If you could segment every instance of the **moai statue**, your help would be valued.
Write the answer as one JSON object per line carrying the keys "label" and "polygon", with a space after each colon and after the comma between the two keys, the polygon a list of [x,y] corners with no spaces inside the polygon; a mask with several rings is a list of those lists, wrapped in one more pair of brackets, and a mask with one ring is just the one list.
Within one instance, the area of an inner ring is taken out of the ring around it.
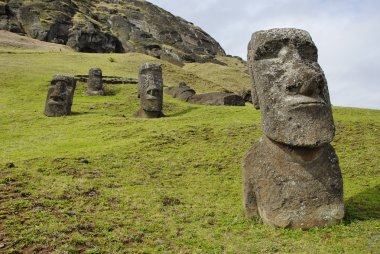
{"label": "moai statue", "polygon": [[92,68],[89,70],[89,74],[88,83],[87,81],[88,86],[86,92],[87,95],[92,96],[102,96],[105,94],[103,89],[103,85],[102,70],[99,68]]}
{"label": "moai statue", "polygon": [[76,86],[76,80],[72,77],[61,75],[55,75],[52,80],[49,88],[47,97],[46,101],[44,114],[48,116],[65,116],[71,114],[71,108],[73,100],[74,93]]}
{"label": "moai statue", "polygon": [[145,63],[140,67],[139,74],[139,85],[138,92],[140,99],[140,109],[135,115],[136,117],[145,118],[157,118],[165,116],[162,112],[163,100],[163,87],[162,70],[160,65],[156,64],[149,63]]}
{"label": "moai statue", "polygon": [[255,107],[261,109],[263,135],[246,154],[243,160],[243,201],[245,212],[248,217],[260,217],[265,224],[275,227],[308,229],[314,227],[321,227],[333,225],[339,222],[344,216],[343,189],[342,178],[337,157],[333,148],[330,144],[334,136],[335,131],[326,79],[322,70],[317,61],[317,49],[308,32],[297,29],[273,29],[265,31],[259,31],[254,33],[248,47],[248,62],[252,83],[252,96]]}

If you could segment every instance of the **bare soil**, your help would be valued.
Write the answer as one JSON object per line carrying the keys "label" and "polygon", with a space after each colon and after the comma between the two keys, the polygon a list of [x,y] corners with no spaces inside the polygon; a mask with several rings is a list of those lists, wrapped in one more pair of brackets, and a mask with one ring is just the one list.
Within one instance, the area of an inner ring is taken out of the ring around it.
{"label": "bare soil", "polygon": [[8,47],[20,49],[28,49],[38,51],[74,51],[69,47],[64,45],[46,42],[37,40],[38,39],[33,39],[29,37],[20,35],[18,34],[3,30],[0,30],[0,46],[4,47]]}

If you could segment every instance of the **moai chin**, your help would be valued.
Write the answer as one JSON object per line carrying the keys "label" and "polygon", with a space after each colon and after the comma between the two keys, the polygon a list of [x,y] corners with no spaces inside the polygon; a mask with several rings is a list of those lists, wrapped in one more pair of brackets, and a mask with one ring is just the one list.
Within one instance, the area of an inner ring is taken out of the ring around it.
{"label": "moai chin", "polygon": [[87,81],[88,86],[86,92],[87,95],[92,96],[102,96],[105,94],[103,88],[103,83],[102,70],[99,68],[92,68],[89,70],[89,74],[88,83]]}
{"label": "moai chin", "polygon": [[47,97],[45,105],[45,109],[44,114],[48,116],[54,116],[52,117],[71,115],[71,108],[73,100],[74,93],[76,86],[76,80],[72,77],[61,75],[55,75],[52,80],[49,88]]}
{"label": "moai chin", "polygon": [[162,70],[161,65],[157,64],[148,63],[144,63],[140,68],[139,73],[139,85],[138,92],[140,99],[140,107],[139,111],[135,115],[136,117],[145,118],[157,118],[165,116],[162,112],[163,100],[163,87]]}
{"label": "moai chin", "polygon": [[333,148],[330,144],[334,136],[335,131],[326,79],[322,70],[317,61],[317,49],[307,31],[296,29],[272,29],[265,31],[259,31],[254,33],[248,47],[248,62],[252,83],[252,96],[255,107],[261,110],[263,135],[247,153],[243,160],[243,201],[245,212],[248,217],[260,217],[265,224],[283,228],[300,228],[304,229],[334,225],[344,217],[343,188],[342,178],[337,157]]}

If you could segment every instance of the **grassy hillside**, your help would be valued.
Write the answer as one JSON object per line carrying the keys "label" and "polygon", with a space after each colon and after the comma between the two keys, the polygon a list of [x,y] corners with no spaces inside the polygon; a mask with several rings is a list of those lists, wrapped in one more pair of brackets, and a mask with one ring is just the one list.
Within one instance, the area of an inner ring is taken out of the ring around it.
{"label": "grassy hillside", "polygon": [[[170,253],[380,253],[380,172],[379,168],[380,134],[380,111],[348,108],[334,108],[337,135],[333,144],[339,157],[344,180],[344,190],[347,215],[342,224],[329,228],[306,231],[274,229],[244,218],[242,206],[241,181],[241,161],[244,154],[262,134],[260,127],[260,112],[249,105],[245,107],[216,107],[189,104],[164,96],[164,113],[168,116],[160,119],[136,119],[131,116],[138,110],[137,85],[106,85],[107,97],[87,97],[83,95],[85,84],[79,83],[75,94],[72,117],[49,118],[42,115],[49,81],[54,73],[84,74],[92,67],[101,67],[104,75],[116,75],[136,78],[138,66],[145,61],[159,62],[159,60],[137,54],[82,54],[69,52],[53,53],[1,49],[0,57],[0,253],[154,253],[159,251]],[[207,64],[210,75],[200,66],[187,66],[182,68],[163,62],[165,85],[174,85],[183,80],[200,92],[222,90],[223,78],[215,78],[218,66]],[[230,62],[228,72],[237,74],[232,78],[239,80],[235,67]],[[108,61],[111,56],[115,62]]]}

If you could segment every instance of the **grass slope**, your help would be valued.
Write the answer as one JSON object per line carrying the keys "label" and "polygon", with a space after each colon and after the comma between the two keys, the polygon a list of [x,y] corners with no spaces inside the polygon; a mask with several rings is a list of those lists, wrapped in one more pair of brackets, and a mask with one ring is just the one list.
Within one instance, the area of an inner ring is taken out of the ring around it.
{"label": "grass slope", "polygon": [[[170,253],[378,253],[380,249],[380,204],[379,149],[380,111],[348,108],[334,108],[337,135],[333,144],[339,157],[344,180],[344,190],[347,215],[343,223],[334,227],[307,231],[274,229],[244,218],[242,206],[241,181],[241,160],[244,154],[262,134],[260,127],[260,112],[251,107],[217,107],[188,104],[165,96],[164,113],[168,116],[160,119],[136,119],[131,116],[139,107],[136,85],[106,85],[107,97],[87,97],[83,95],[85,84],[79,83],[75,94],[72,117],[48,118],[42,114],[49,81],[57,73],[84,74],[92,67],[101,67],[105,75],[137,77],[138,66],[145,61],[160,61],[140,54],[111,55],[107,54],[49,53],[3,50],[0,54],[0,246],[0,253],[154,253],[160,251]],[[200,91],[221,90],[219,80],[205,78],[204,69],[201,74],[163,62],[165,85],[174,85],[182,80]],[[207,65],[211,73],[217,73],[213,65]],[[15,168],[6,167],[6,163],[15,163]],[[111,56],[116,62],[108,61]]]}

